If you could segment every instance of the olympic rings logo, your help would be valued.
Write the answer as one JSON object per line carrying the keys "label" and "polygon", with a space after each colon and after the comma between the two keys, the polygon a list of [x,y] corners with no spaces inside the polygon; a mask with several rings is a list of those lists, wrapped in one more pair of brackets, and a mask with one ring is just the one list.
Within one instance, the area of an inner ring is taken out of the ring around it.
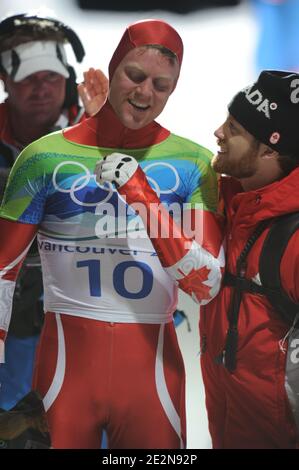
{"label": "olympic rings logo", "polygon": [[[89,169],[82,164],[83,163],[69,161],[65,161],[57,165],[53,173],[52,179],[54,187],[58,192],[69,193],[72,201],[78,205],[86,207],[95,207],[101,204],[108,202],[112,196],[114,191],[115,191],[111,183],[105,183],[110,187],[108,188],[103,186],[99,184],[96,180],[96,175],[90,173]],[[76,197],[75,192],[79,191],[88,185],[91,180],[94,180],[95,184],[100,188],[107,191],[107,196],[100,201],[90,203],[81,201]],[[80,176],[76,179],[74,181],[69,189],[61,188],[57,182],[57,175],[59,170],[63,167],[68,165],[77,166],[81,168],[85,173],[85,175]]]}
{"label": "olympic rings logo", "polygon": [[[173,193],[178,189],[180,181],[179,175],[175,167],[174,168],[171,164],[164,162],[156,162],[146,166],[143,170],[147,177],[147,180],[150,182],[158,197],[162,194],[169,194]],[[170,170],[173,174],[175,179],[175,183],[173,187],[168,189],[161,189],[157,182],[151,177],[147,174],[149,170],[155,167],[161,167],[159,166],[169,168]]]}
{"label": "olympic rings logo", "polygon": [[[116,190],[110,182],[106,182],[104,186],[99,184],[96,180],[96,175],[91,173],[87,167],[81,163],[72,161],[64,161],[57,165],[53,173],[52,179],[53,185],[56,191],[70,194],[70,197],[73,202],[80,206],[89,207],[95,207],[108,202]],[[147,177],[147,179],[157,194],[158,197],[163,194],[169,194],[174,192],[178,189],[180,181],[178,172],[171,164],[164,162],[155,162],[146,166],[143,170]],[[77,198],[76,193],[87,186],[93,179],[97,187],[107,192],[107,196],[99,202],[87,202],[81,201]],[[72,182],[71,187],[67,189],[59,185],[57,178],[58,172],[64,167],[69,166],[67,165],[77,166],[83,170],[85,174],[81,175]],[[148,174],[153,167],[165,167],[169,169],[174,176],[175,180],[173,187],[166,189],[161,189],[157,181]]]}

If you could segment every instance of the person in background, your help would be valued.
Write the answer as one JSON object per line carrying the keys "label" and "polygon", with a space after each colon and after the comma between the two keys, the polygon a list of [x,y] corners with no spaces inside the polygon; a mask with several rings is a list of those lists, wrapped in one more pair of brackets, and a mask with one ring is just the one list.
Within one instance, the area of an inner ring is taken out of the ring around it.
{"label": "person in background", "polygon": [[[84,116],[84,110],[79,104],[75,71],[67,62],[65,44],[71,44],[77,61],[81,62],[85,54],[83,46],[77,34],[65,24],[58,20],[40,16],[19,14],[4,19],[0,24],[0,78],[3,82],[7,97],[0,107],[0,194],[1,200],[9,172],[21,150],[33,141],[48,133],[79,122]],[[31,390],[34,355],[44,318],[42,297],[43,293],[42,277],[36,239],[35,240],[24,263],[18,279],[14,296],[11,322],[5,349],[5,363],[0,366],[0,409],[10,409],[19,400]],[[91,93],[93,92],[88,72],[84,74]],[[97,89],[98,97],[102,91]],[[105,79],[101,77],[101,86]],[[93,71],[93,75],[100,72]],[[94,101],[90,106],[96,105]]]}

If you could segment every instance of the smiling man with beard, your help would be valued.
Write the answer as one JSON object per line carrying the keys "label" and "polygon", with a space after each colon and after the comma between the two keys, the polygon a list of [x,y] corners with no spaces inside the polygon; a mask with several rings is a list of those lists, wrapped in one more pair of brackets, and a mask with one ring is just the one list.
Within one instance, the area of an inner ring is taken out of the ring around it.
{"label": "smiling man with beard", "polygon": [[[299,105],[299,75],[291,72],[263,71],[256,82],[238,93],[229,105],[227,119],[215,132],[220,149],[211,162],[214,170],[223,175],[220,182],[222,201],[226,217],[226,272],[223,285],[218,296],[202,309],[200,323],[202,346],[201,362],[205,387],[210,431],[214,448],[298,448],[299,405],[298,400],[298,354],[299,332],[297,320],[288,324],[262,291],[260,258],[263,245],[274,222],[280,218],[299,210],[299,138],[298,127]],[[290,239],[283,254],[280,265],[281,284],[286,296],[298,303],[299,299],[299,234],[298,229]]]}

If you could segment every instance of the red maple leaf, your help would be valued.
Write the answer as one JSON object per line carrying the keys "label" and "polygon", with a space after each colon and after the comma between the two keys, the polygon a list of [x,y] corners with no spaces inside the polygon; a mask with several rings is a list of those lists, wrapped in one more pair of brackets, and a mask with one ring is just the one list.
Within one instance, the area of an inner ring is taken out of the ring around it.
{"label": "red maple leaf", "polygon": [[[196,270],[194,269],[186,276],[183,279],[179,280],[179,287],[183,290],[190,295],[194,294],[198,300],[202,301],[203,300],[207,300],[212,298],[210,294],[211,287],[204,284],[202,282],[208,280],[208,276],[211,270],[204,266],[201,268]],[[185,274],[182,271],[181,274]]]}

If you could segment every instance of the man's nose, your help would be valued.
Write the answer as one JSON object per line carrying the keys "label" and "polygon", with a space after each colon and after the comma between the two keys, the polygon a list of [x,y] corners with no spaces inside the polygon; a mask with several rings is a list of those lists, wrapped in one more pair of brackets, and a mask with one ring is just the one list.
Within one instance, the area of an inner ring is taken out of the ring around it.
{"label": "man's nose", "polygon": [[216,137],[221,140],[225,138],[224,137],[223,124],[218,128],[216,129],[214,133],[215,137]]}
{"label": "man's nose", "polygon": [[49,91],[50,87],[50,85],[48,81],[47,80],[43,80],[39,79],[34,82],[34,93],[37,95],[43,95]]}
{"label": "man's nose", "polygon": [[153,85],[151,80],[149,79],[147,79],[142,82],[143,83],[138,84],[136,91],[141,94],[145,96],[150,96],[152,93],[153,89]]}

